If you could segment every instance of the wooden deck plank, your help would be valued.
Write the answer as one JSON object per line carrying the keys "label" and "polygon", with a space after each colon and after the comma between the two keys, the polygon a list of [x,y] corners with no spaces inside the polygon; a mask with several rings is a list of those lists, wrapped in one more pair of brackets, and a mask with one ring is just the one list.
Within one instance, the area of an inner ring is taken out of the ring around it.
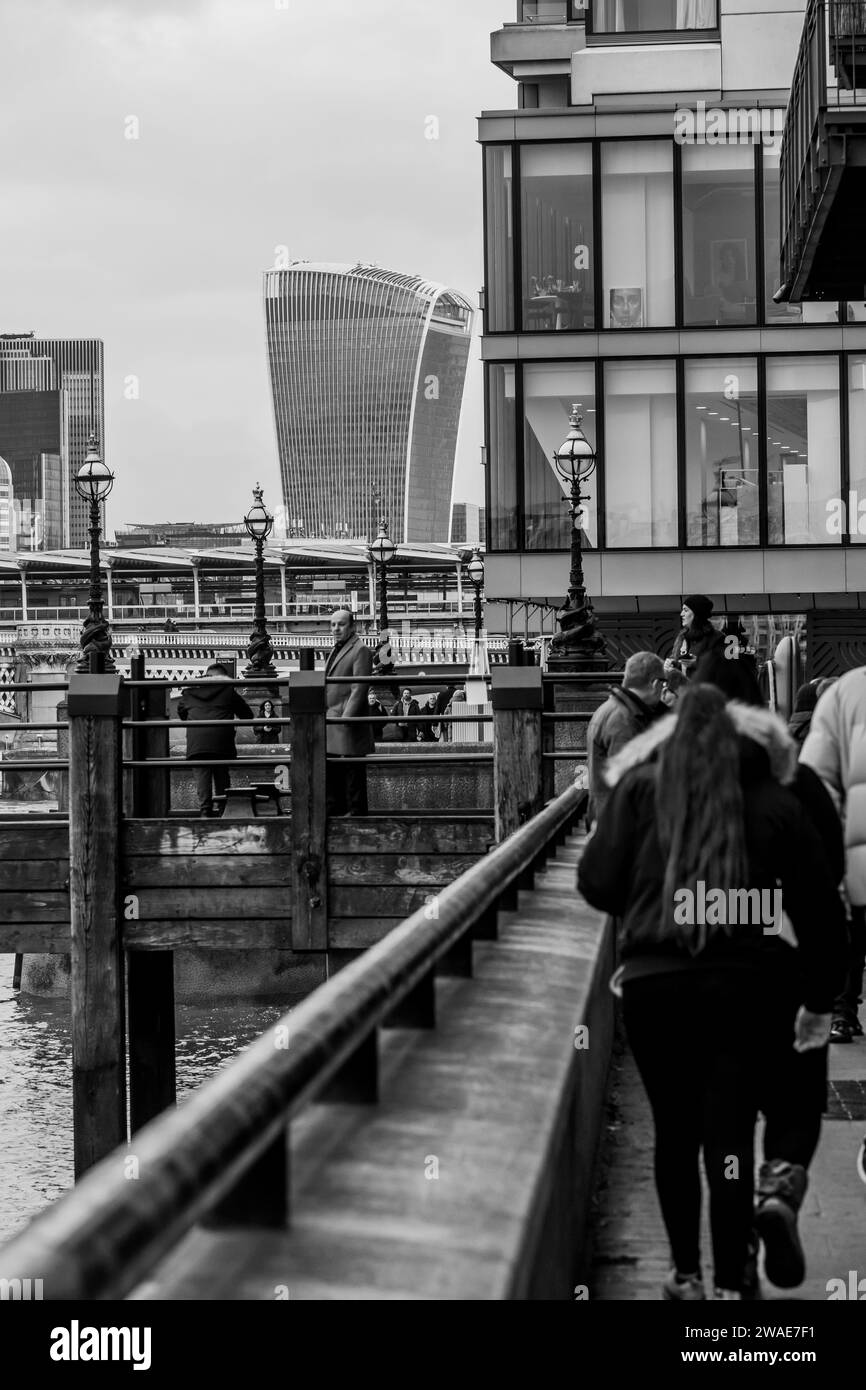
{"label": "wooden deck plank", "polygon": [[[67,921],[45,922],[31,921],[19,923],[0,921],[0,954],[8,953],[41,954],[69,954],[71,949],[71,926],[67,915]],[[2,913],[2,899],[0,899],[0,913]]]}
{"label": "wooden deck plank", "polygon": [[123,922],[123,942],[126,949],[161,949],[166,950],[193,947],[217,950],[226,949],[243,951],[276,949],[290,951],[292,947],[291,930],[291,913],[281,917],[249,921],[156,919],[148,921]]}
{"label": "wooden deck plank", "polygon": [[155,888],[217,888],[225,886],[266,887],[282,887],[288,891],[290,875],[290,857],[282,854],[219,854],[204,853],[187,856],[174,854],[164,858],[154,855],[131,855],[126,858],[123,870],[124,883],[131,890],[142,887]]}
{"label": "wooden deck plank", "polygon": [[121,826],[121,844],[126,855],[214,855],[289,854],[291,849],[290,817],[263,817],[248,821],[193,819],[188,821],[172,819],[146,821],[127,820]]}
{"label": "wooden deck plank", "polygon": [[245,887],[187,888],[176,885],[169,888],[141,888],[137,890],[139,920],[197,920],[214,921],[222,919],[235,919],[239,925],[259,919],[291,917],[291,903],[288,889],[280,887],[260,887],[253,890]]}
{"label": "wooden deck plank", "polygon": [[6,863],[24,860],[69,859],[69,831],[67,823],[33,819],[24,823],[20,822],[0,824],[0,862]]}
{"label": "wooden deck plank", "polygon": [[328,850],[330,855],[372,853],[415,854],[484,854],[494,841],[493,817],[465,816],[459,812],[445,817],[385,817],[354,820],[350,818],[331,820],[328,829]]}
{"label": "wooden deck plank", "polygon": [[336,853],[329,857],[329,881],[334,885],[366,884],[371,885],[446,885],[470,868],[480,857],[476,854],[403,854],[366,852],[352,855]]}
{"label": "wooden deck plank", "polygon": [[70,921],[70,900],[68,891],[58,891],[34,889],[27,891],[0,892],[0,921],[7,923],[28,923],[32,921],[55,922]]}
{"label": "wooden deck plank", "polygon": [[39,889],[60,891],[68,889],[69,877],[69,862],[68,857],[62,858],[28,859],[0,861],[0,911],[2,911],[2,895],[11,891]]}

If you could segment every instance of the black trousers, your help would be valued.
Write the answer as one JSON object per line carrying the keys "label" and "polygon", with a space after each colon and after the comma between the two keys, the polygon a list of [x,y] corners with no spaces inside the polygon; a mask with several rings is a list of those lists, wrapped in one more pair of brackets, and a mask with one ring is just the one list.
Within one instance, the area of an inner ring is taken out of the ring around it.
{"label": "black trousers", "polygon": [[326,772],[326,810],[328,815],[368,815],[366,767],[361,763],[328,760]]}
{"label": "black trousers", "polygon": [[848,969],[845,984],[834,1005],[834,1014],[853,1022],[858,1018],[858,1002],[863,992],[863,975],[866,964],[866,908],[861,906],[850,908]]}
{"label": "black trousers", "polygon": [[681,1274],[693,1273],[700,1267],[701,1152],[710,1193],[710,1221],[716,1286],[740,1289],[752,1226],[753,1202],[754,1134],[757,1110],[755,1067],[761,998],[759,973],[733,969],[692,969],[623,982],[623,1012],[628,1039],[650,1101],[655,1125],[655,1180],[674,1264]]}
{"label": "black trousers", "polygon": [[805,981],[801,978],[795,952],[783,943],[766,948],[766,961],[761,1015],[758,1069],[759,1081],[759,1107],[765,1118],[763,1154],[765,1161],[783,1159],[808,1169],[819,1142],[823,1115],[827,1106],[827,1081],[828,1047],[814,1049],[804,1053],[794,1052],[794,1022],[805,993]]}
{"label": "black trousers", "polygon": [[225,767],[195,767],[194,772],[198,803],[200,812],[210,812],[212,808],[212,801],[213,795],[219,796],[224,794],[230,785],[229,769]]}

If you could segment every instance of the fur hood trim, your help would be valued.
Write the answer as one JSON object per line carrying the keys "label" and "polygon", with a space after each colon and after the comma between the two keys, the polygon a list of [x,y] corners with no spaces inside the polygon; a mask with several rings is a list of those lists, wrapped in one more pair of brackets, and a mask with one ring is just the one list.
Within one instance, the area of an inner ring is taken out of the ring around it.
{"label": "fur hood trim", "polygon": [[[784,786],[793,782],[796,774],[798,750],[783,720],[771,711],[732,700],[726,707],[739,734],[757,743],[767,753],[773,777]],[[649,729],[634,738],[610,760],[605,771],[605,782],[611,787],[615,787],[627,772],[647,761],[666,741],[676,726],[677,714],[673,713],[655,722]]]}

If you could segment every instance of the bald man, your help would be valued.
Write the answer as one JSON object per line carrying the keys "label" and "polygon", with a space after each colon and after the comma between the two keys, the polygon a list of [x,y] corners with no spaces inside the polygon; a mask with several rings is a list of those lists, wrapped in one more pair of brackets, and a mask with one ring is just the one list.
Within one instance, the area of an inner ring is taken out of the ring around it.
{"label": "bald man", "polygon": [[[369,716],[368,695],[369,686],[361,679],[372,674],[373,654],[356,633],[354,615],[347,609],[338,609],[331,615],[330,626],[334,644],[326,666],[326,677],[356,677],[360,679],[338,684],[326,684],[326,720],[331,721],[343,716]],[[361,763],[329,761],[327,772],[327,809],[329,815],[367,815],[366,767]],[[327,722],[327,754],[337,758],[365,756],[373,750],[372,726],[368,724],[348,724]]]}

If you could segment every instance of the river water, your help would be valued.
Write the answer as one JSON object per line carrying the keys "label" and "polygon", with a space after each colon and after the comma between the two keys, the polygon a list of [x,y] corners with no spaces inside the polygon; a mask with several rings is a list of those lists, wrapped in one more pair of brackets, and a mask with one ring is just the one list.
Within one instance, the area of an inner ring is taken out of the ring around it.
{"label": "river water", "polygon": [[[0,954],[0,1245],[22,1228],[31,1218],[73,1185],[72,1080],[69,999],[22,998],[12,990],[13,956]],[[238,1005],[222,1001],[215,1005],[178,1004],[176,1008],[178,1100],[187,1095],[233,1058],[290,1008],[290,1002],[251,1001]]]}

